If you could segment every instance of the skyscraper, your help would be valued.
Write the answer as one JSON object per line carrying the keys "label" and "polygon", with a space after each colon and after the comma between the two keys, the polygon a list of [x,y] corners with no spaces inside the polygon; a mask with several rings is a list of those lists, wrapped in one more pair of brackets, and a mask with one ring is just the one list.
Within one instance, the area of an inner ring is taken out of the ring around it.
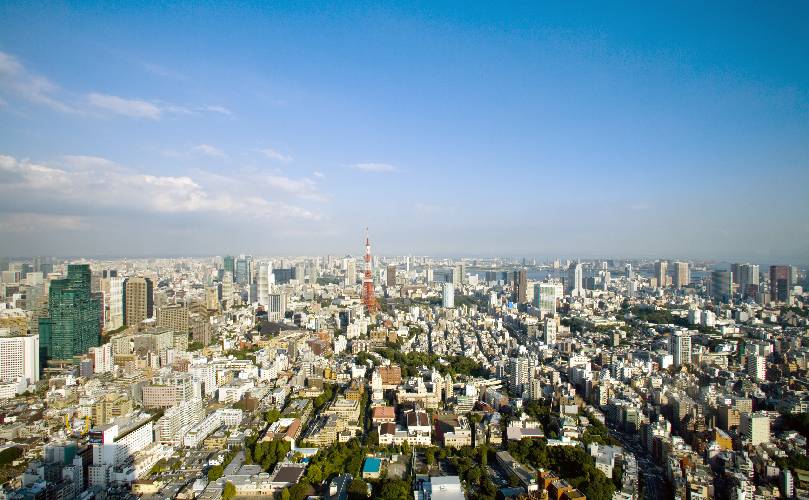
{"label": "skyscraper", "polygon": [[684,364],[691,364],[691,337],[688,331],[681,330],[673,333],[670,338],[669,351],[673,355],[674,366],[678,367]]}
{"label": "skyscraper", "polygon": [[668,278],[667,274],[668,270],[668,262],[660,260],[655,263],[655,277],[657,281],[657,287],[661,288],[665,288],[667,286]]}
{"label": "skyscraper", "polygon": [[739,284],[741,293],[746,296],[752,296],[754,297],[758,295],[758,288],[760,280],[760,273],[758,265],[746,263],[739,266]]}
{"label": "skyscraper", "polygon": [[566,283],[568,295],[575,296],[584,296],[583,281],[583,273],[582,264],[579,262],[570,263],[568,270],[567,282]]}
{"label": "skyscraper", "polygon": [[[252,262],[250,256],[242,256],[235,261],[234,280],[237,283],[241,285],[246,285],[252,283]],[[298,279],[303,282],[303,276],[301,275]]]}
{"label": "skyscraper", "polygon": [[386,283],[387,287],[396,287],[396,265],[388,265],[386,271]]}
{"label": "skyscraper", "polygon": [[235,258],[232,256],[225,256],[223,260],[223,268],[224,272],[229,272],[233,275],[235,275]]}
{"label": "skyscraper", "polygon": [[562,297],[562,288],[560,283],[539,283],[535,285],[535,305],[540,309],[540,313],[542,317],[552,314],[556,314],[556,308],[557,300]]}
{"label": "skyscraper", "polygon": [[454,308],[454,291],[455,289],[453,283],[449,282],[445,282],[443,285],[442,296],[442,306],[445,308]]}
{"label": "skyscraper", "polygon": [[90,347],[99,346],[103,319],[101,297],[90,292],[91,274],[89,265],[81,265],[68,265],[67,278],[53,280],[50,285],[49,298],[48,317],[39,319],[41,358],[42,363],[50,359],[57,360],[69,360],[88,351]]}
{"label": "skyscraper", "polygon": [[258,303],[266,307],[268,303],[271,283],[274,281],[274,276],[272,273],[272,263],[261,263],[258,265],[257,276],[257,297],[256,299]]}
{"label": "skyscraper", "polygon": [[145,320],[153,317],[154,299],[152,279],[141,277],[132,277],[124,280],[123,294],[124,316],[124,325],[129,326],[136,325]]}
{"label": "skyscraper", "polygon": [[678,262],[680,261],[674,263],[673,268],[674,274],[673,279],[673,283],[674,287],[678,288],[682,288],[690,283],[690,275],[689,266],[687,262]]}
{"label": "skyscraper", "polygon": [[456,288],[460,289],[464,282],[465,278],[464,273],[465,275],[465,266],[462,264],[457,264],[453,267],[452,274],[452,283]]}
{"label": "skyscraper", "polygon": [[772,265],[770,268],[770,300],[777,302],[782,302],[786,303],[791,302],[791,290],[792,286],[791,279],[791,270],[790,266],[782,265]]}
{"label": "skyscraper", "polygon": [[711,277],[711,294],[718,302],[729,302],[732,298],[732,273],[728,270],[720,269],[712,270]]}
{"label": "skyscraper", "polygon": [[39,380],[40,364],[40,344],[38,335],[29,335],[25,336],[0,336],[0,382],[12,382],[20,378],[26,379],[28,385],[33,385]]}
{"label": "skyscraper", "polygon": [[356,261],[352,258],[345,258],[344,261],[345,276],[344,281],[344,286],[354,286],[356,282]]}
{"label": "skyscraper", "polygon": [[527,302],[527,272],[524,268],[520,270],[514,271],[513,276],[514,301],[521,304]]}

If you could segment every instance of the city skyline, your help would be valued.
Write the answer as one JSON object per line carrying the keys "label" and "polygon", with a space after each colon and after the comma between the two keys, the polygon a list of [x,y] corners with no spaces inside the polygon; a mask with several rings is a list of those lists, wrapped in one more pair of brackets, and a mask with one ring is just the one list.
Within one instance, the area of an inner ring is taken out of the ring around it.
{"label": "city skyline", "polygon": [[593,5],[571,12],[545,6],[495,8],[481,4],[447,5],[257,5],[238,10],[217,6],[137,6],[100,9],[92,4],[37,7],[5,3],[0,12],[0,255],[163,256],[241,253],[285,255],[361,254],[362,229],[369,225],[375,252],[382,254],[544,256],[697,259],[806,265],[809,252],[806,187],[809,181],[809,41],[802,23],[809,13],[806,5],[678,6],[655,12]]}

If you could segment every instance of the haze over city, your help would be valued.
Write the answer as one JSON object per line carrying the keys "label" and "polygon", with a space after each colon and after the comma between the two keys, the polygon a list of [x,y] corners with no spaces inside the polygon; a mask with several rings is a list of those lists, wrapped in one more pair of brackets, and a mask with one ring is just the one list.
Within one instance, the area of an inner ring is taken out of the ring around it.
{"label": "haze over city", "polygon": [[694,4],[661,6],[582,4],[576,6],[408,3],[261,3],[242,5],[101,5],[89,2],[38,5],[3,2],[0,17],[0,255],[100,256],[360,253],[363,227],[370,227],[380,254],[687,258],[806,263],[809,252],[808,198],[809,174],[809,7],[805,4]]}

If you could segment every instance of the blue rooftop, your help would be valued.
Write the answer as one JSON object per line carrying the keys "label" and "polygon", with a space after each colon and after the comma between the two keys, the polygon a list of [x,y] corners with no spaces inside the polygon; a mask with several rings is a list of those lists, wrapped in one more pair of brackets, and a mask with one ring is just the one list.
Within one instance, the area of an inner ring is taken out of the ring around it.
{"label": "blue rooftop", "polygon": [[375,473],[380,471],[381,467],[381,460],[377,458],[366,458],[363,467],[363,473],[367,472],[370,473]]}

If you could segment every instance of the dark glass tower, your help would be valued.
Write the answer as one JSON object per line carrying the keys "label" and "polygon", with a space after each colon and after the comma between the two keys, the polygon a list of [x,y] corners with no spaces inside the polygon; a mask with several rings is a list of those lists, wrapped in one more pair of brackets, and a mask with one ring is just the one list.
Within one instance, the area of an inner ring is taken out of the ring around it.
{"label": "dark glass tower", "polygon": [[49,293],[49,317],[39,319],[39,326],[42,364],[49,360],[68,360],[87,352],[89,348],[100,345],[102,310],[100,297],[96,294],[91,293],[91,272],[88,265],[69,265],[66,278],[51,281]]}

